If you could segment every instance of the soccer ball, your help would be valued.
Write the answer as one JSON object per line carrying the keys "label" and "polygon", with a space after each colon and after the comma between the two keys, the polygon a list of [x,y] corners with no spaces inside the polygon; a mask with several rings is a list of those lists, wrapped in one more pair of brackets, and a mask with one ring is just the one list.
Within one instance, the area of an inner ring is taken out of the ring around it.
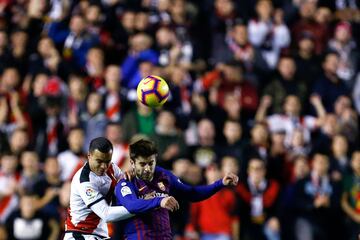
{"label": "soccer ball", "polygon": [[139,83],[137,87],[137,92],[138,100],[144,104],[145,105],[151,107],[157,107],[161,106],[167,101],[169,94],[169,89],[168,85],[164,79],[158,76],[152,75],[151,75],[142,79]]}

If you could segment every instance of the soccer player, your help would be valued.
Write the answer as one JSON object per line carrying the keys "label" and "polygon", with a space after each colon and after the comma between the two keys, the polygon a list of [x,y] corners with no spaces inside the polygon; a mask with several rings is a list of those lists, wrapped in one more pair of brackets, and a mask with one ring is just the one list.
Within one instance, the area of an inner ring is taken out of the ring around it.
{"label": "soccer player", "polygon": [[[210,185],[193,187],[182,183],[179,179],[170,172],[166,170],[156,166],[157,149],[153,142],[142,139],[130,145],[130,158],[131,166],[135,173],[135,177],[130,181],[124,179],[120,180],[116,187],[115,192],[117,199],[117,204],[125,207],[133,214],[133,208],[139,208],[144,205],[144,199],[152,199],[156,197],[173,195],[189,201],[200,201],[210,197],[225,186],[232,185],[236,185],[238,181],[238,177],[231,173],[226,174],[223,178]],[[124,221],[124,230],[125,238],[129,240],[136,239],[158,239],[156,240],[172,239],[168,210],[158,208]]]}
{"label": "soccer player", "polygon": [[172,197],[159,197],[145,201],[141,208],[131,208],[131,214],[124,206],[110,206],[111,201],[116,184],[122,175],[121,171],[115,164],[111,162],[113,147],[110,141],[102,137],[93,139],[90,143],[88,157],[88,161],[82,168],[77,171],[72,180],[71,187],[70,204],[65,225],[66,232],[64,238],[65,240],[74,239],[94,239],[98,238],[105,239],[109,237],[106,222],[121,220],[134,216],[134,214],[149,210],[158,207],[165,208],[172,211],[178,209],[178,202]]}

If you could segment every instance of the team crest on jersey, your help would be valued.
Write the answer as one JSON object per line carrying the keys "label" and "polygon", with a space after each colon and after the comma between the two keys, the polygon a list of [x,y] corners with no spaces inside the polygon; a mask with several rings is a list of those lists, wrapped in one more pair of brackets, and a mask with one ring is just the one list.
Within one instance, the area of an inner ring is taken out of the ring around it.
{"label": "team crest on jersey", "polygon": [[87,196],[91,199],[91,198],[95,197],[96,193],[95,192],[92,188],[87,188],[85,192]]}
{"label": "team crest on jersey", "polygon": [[164,182],[160,182],[159,181],[158,186],[160,189],[160,190],[165,191],[166,189],[164,184],[162,183]]}

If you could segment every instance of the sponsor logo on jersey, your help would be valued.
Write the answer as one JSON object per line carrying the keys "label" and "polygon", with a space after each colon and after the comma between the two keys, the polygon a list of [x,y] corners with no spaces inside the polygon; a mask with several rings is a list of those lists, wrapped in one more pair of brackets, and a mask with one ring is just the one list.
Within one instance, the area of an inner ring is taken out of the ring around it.
{"label": "sponsor logo on jersey", "polygon": [[152,192],[145,194],[139,196],[140,199],[152,199],[156,197],[168,197],[169,195],[165,193],[161,193],[153,191],[154,192]]}

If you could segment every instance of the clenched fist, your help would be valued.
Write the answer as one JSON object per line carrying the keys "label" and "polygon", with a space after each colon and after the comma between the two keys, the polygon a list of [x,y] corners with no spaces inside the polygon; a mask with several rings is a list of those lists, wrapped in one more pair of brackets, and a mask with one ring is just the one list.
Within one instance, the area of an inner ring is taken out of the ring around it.
{"label": "clenched fist", "polygon": [[174,211],[178,210],[179,208],[179,204],[175,198],[171,196],[167,197],[166,197],[162,199],[160,205],[161,207],[169,210],[173,212]]}
{"label": "clenched fist", "polygon": [[231,186],[229,185],[236,186],[237,184],[239,179],[238,176],[232,173],[228,173],[223,177],[222,181],[225,186]]}

